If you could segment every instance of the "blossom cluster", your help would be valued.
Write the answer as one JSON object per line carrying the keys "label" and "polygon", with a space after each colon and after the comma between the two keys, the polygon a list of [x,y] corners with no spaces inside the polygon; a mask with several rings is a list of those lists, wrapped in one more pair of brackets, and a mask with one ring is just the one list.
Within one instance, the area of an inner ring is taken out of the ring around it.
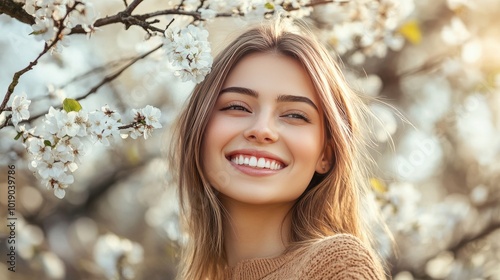
{"label": "blossom cluster", "polygon": [[[24,144],[30,156],[29,168],[47,189],[53,189],[56,197],[61,198],[65,197],[65,189],[74,182],[73,174],[77,169],[87,151],[86,143],[91,142],[109,146],[111,142],[120,137],[120,130],[125,130],[126,134],[121,136],[130,136],[134,139],[141,136],[147,139],[151,134],[152,130],[163,127],[159,121],[161,113],[159,109],[149,105],[142,109],[134,111],[134,120],[131,124],[123,125],[120,114],[106,106],[92,112],[88,112],[79,108],[79,103],[75,100],[71,100],[66,104],[70,104],[63,111],[50,107],[49,111],[45,116],[43,123],[35,136],[35,129],[25,130],[24,125],[19,126],[15,123],[16,129],[23,138]],[[13,103],[13,119],[17,120],[22,113],[17,112],[20,107]],[[30,100],[25,100],[20,104],[26,104]],[[16,95],[14,101],[20,100]]]}
{"label": "blossom cluster", "polygon": [[310,15],[313,10],[313,8],[307,5],[312,1],[306,0],[276,0],[274,1],[264,1],[264,7],[271,10],[272,12],[276,11],[281,12],[279,11],[284,11],[286,15],[291,17],[295,19],[300,19]]}
{"label": "blossom cluster", "polygon": [[224,14],[231,13],[235,15],[235,16],[242,15],[248,20],[252,18],[259,20],[272,14],[277,13],[296,19],[299,19],[310,15],[313,9],[309,4],[311,4],[311,0],[275,0],[271,1],[265,0],[235,1],[212,0],[203,2],[203,7],[200,8],[200,1],[196,0],[188,0],[183,1],[183,5],[186,10],[194,10],[199,11],[203,20],[212,20],[219,12]]}
{"label": "blossom cluster", "polygon": [[69,39],[66,35],[70,33],[72,27],[79,25],[87,32],[93,31],[93,24],[96,19],[96,15],[92,5],[85,0],[26,0],[24,8],[28,14],[32,15],[35,19],[35,23],[32,27],[33,33],[38,40],[43,40],[49,45],[57,39],[61,40],[64,45]]}
{"label": "blossom cluster", "polygon": [[348,54],[350,63],[358,65],[364,63],[366,57],[385,57],[389,49],[397,51],[403,47],[404,43],[404,38],[400,31],[402,27],[407,21],[408,16],[414,11],[415,5],[413,0],[396,1],[394,0],[378,1],[370,0],[363,0],[359,1],[349,1],[342,4],[343,5],[333,4],[329,5],[321,9],[316,9],[314,14],[315,18],[323,24],[333,27],[324,30],[323,38],[327,38],[326,43],[330,44],[340,55]]}
{"label": "blossom cluster", "polygon": [[29,108],[30,103],[31,105],[31,100],[27,99],[27,98],[26,94],[22,93],[24,94],[14,96],[13,101],[11,107],[12,109],[11,120],[14,125],[17,126],[20,121],[29,119],[30,115]]}
{"label": "blossom cluster", "polygon": [[211,49],[208,40],[208,31],[200,27],[190,25],[183,29],[176,28],[168,29],[165,33],[165,40],[164,49],[166,54],[170,61],[171,65],[174,69],[174,74],[182,79],[182,81],[192,81],[197,83],[201,82],[208,73],[210,73],[213,59],[210,53]]}
{"label": "blossom cluster", "polygon": [[429,205],[425,205],[421,191],[414,185],[406,182],[394,182],[386,186],[375,178],[372,182],[376,191],[376,200],[382,212],[383,217],[394,234],[405,236],[410,236],[418,239],[421,244],[434,242],[432,241],[440,240],[444,246],[449,240],[442,239],[451,236],[457,225],[466,221],[468,212],[470,211],[471,205],[470,201],[464,196],[449,195],[439,202]]}
{"label": "blossom cluster", "polygon": [[139,264],[143,259],[143,249],[141,245],[124,238],[122,238],[110,233],[99,237],[94,247],[94,259],[95,261],[103,271],[106,276],[110,279],[130,279],[134,278],[135,274],[133,266]]}

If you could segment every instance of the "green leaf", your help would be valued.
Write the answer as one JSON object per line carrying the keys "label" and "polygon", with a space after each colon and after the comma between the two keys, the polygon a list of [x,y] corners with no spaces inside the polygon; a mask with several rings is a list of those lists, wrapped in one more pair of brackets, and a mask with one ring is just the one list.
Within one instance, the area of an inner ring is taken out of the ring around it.
{"label": "green leaf", "polygon": [[63,102],[63,109],[67,112],[75,111],[76,112],[80,111],[82,108],[82,107],[78,101],[74,99],[65,98]]}
{"label": "green leaf", "polygon": [[41,30],[37,31],[34,31],[29,34],[30,35],[38,35],[43,34],[47,32],[47,30]]}
{"label": "green leaf", "polygon": [[44,140],[44,145],[47,146],[52,146],[50,141],[48,140]]}
{"label": "green leaf", "polygon": [[22,135],[24,133],[20,132],[15,136],[14,140],[18,140]]}
{"label": "green leaf", "polygon": [[275,8],[273,3],[268,2],[265,4],[265,8],[269,9],[270,10],[274,10]]}

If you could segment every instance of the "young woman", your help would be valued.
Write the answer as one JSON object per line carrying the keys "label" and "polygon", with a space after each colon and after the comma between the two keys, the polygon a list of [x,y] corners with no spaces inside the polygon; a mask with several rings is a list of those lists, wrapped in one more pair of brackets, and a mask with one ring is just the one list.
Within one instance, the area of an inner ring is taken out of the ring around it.
{"label": "young woman", "polygon": [[212,71],[195,89],[179,119],[173,151],[174,166],[178,169],[178,182],[182,212],[189,237],[181,262],[180,279],[385,279],[380,263],[371,248],[370,232],[362,209],[367,183],[363,131],[364,105],[347,85],[337,65],[324,48],[310,36],[290,31],[282,22],[275,21],[247,30],[215,58]]}

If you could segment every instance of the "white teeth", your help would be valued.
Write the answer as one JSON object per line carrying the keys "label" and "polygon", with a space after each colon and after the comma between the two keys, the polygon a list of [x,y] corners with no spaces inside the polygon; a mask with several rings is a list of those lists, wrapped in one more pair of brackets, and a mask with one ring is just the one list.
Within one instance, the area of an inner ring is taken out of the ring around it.
{"label": "white teeth", "polygon": [[253,156],[252,157],[251,156],[248,164],[250,165],[248,166],[255,167],[257,166],[257,158]]}
{"label": "white teeth", "polygon": [[259,158],[257,163],[257,167],[262,168],[266,167],[265,166],[265,162],[267,161],[263,158]]}
{"label": "white teeth", "polygon": [[231,156],[231,161],[236,164],[241,165],[247,165],[253,167],[260,168],[264,168],[273,170],[277,170],[282,169],[282,165],[274,160],[270,160],[265,158],[258,158],[254,156],[248,157],[246,157],[242,155],[237,155],[232,157]]}

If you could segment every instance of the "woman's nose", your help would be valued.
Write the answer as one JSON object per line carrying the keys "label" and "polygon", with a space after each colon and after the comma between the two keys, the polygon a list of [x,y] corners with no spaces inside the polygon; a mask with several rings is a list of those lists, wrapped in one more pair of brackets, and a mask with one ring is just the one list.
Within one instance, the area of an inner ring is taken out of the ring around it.
{"label": "woman's nose", "polygon": [[279,137],[279,135],[276,129],[275,121],[271,115],[267,115],[262,114],[261,116],[256,117],[252,123],[244,132],[244,137],[248,140],[253,142],[253,141],[261,143],[273,143],[277,141]]}

